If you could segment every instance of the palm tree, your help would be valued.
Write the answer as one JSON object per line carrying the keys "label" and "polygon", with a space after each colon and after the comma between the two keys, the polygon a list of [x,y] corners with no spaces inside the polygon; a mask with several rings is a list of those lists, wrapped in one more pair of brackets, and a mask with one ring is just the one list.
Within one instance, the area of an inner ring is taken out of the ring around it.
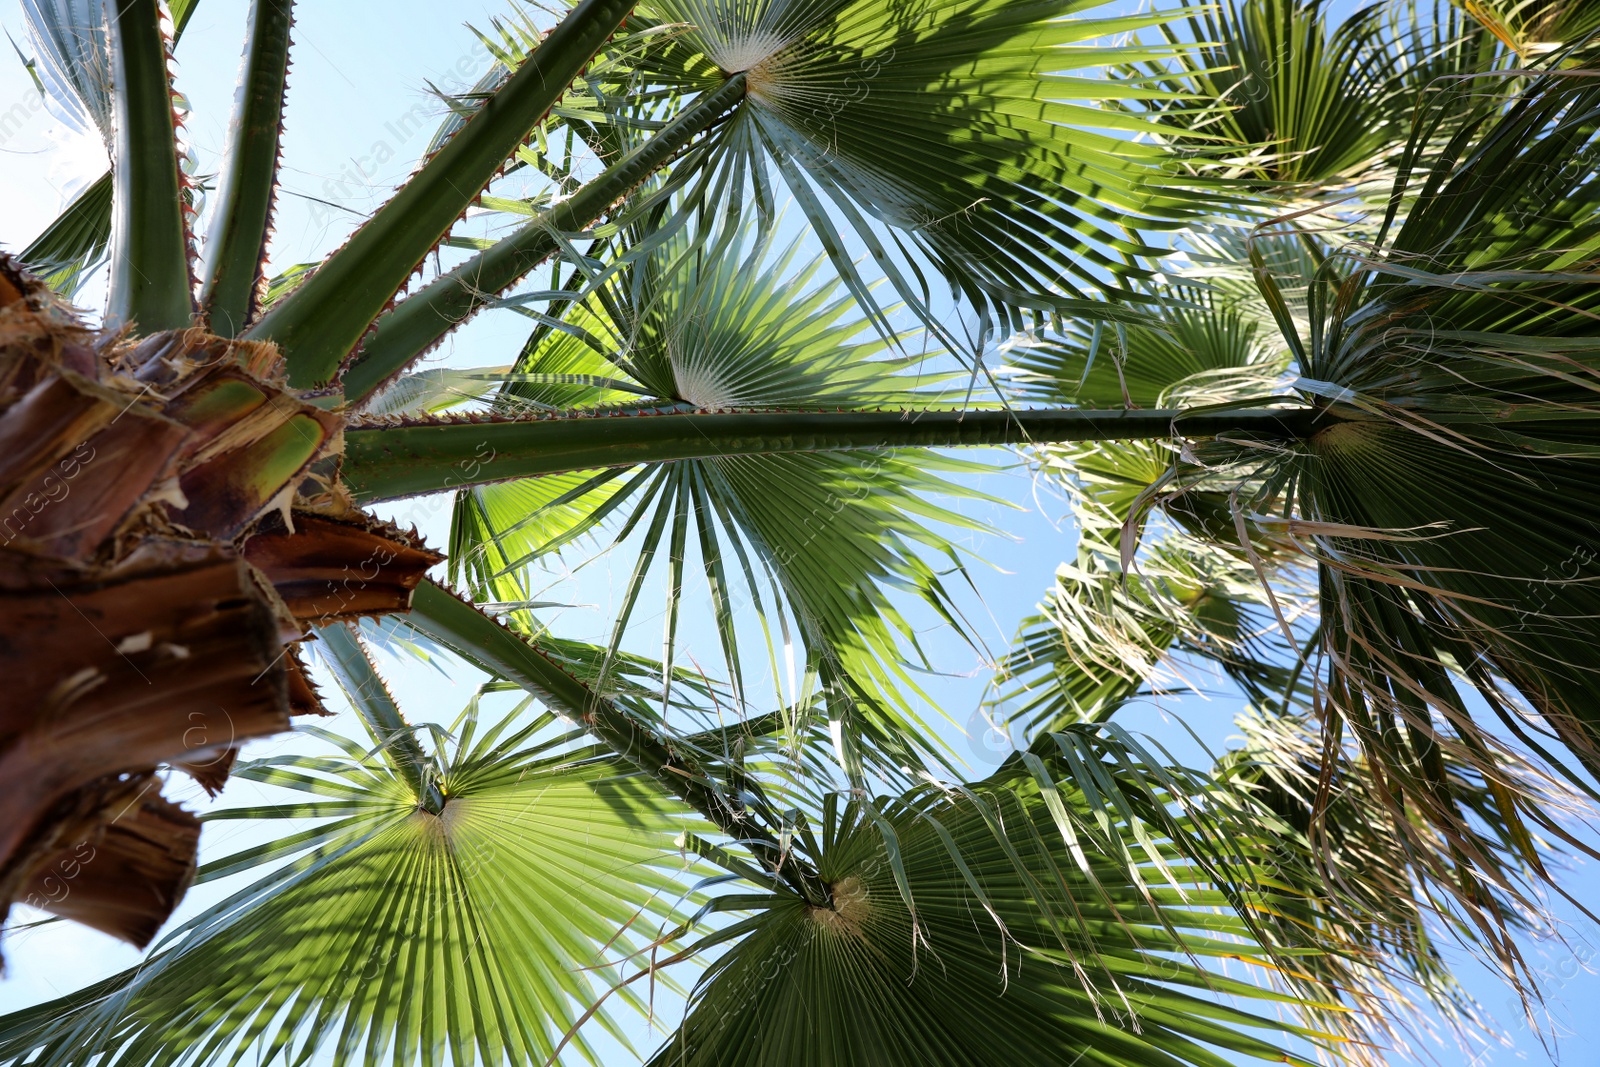
{"label": "palm tree", "polygon": [[[1523,45],[1567,9],[1482,25],[1405,8],[1332,27],[1318,2],[1239,0],[1215,14],[1092,17],[1084,0],[579,1],[544,35],[522,20],[499,26],[496,67],[453,108],[413,176],[324,261],[266,279],[292,18],[292,0],[253,0],[238,107],[197,279],[190,230],[197,191],[177,159],[168,59],[196,0],[30,0],[46,84],[105,132],[114,166],[0,274],[0,591],[7,618],[0,658],[22,687],[7,702],[0,892],[146,946],[191,882],[256,872],[254,881],[167,935],[142,967],[0,1021],[0,1059],[152,1063],[330,1051],[336,1062],[544,1062],[587,1047],[582,1026],[688,960],[705,967],[657,1064],[1305,1061],[1317,1052],[1375,1063],[1426,1003],[1472,1025],[1433,945],[1441,924],[1527,983],[1514,942],[1596,772],[1595,595],[1583,525],[1594,496],[1596,89],[1576,23],[1535,70]],[[905,595],[965,633],[948,580],[964,563],[941,528],[964,523],[955,447],[1014,445],[1072,492],[1081,546],[999,670],[994,712],[1024,721],[1029,744],[984,780],[964,781],[945,743],[918,715],[920,654]],[[1186,769],[1113,718],[1176,655],[1212,662],[1252,698],[1247,744],[1204,770]],[[561,640],[541,622],[538,569],[609,529],[640,552],[606,645]],[[217,790],[232,772],[309,797],[221,818],[318,820],[195,872],[199,822],[158,793],[168,765]],[[413,725],[368,653],[399,630],[496,678],[449,729]],[[535,325],[516,358],[493,371],[412,370],[451,331],[487,307],[520,309]],[[323,708],[303,652],[311,646],[359,716],[365,740],[299,728],[326,751],[233,764],[242,745]],[[426,576],[446,556],[374,516],[372,504],[454,491],[448,586]],[[728,674],[718,683],[674,654],[686,584],[704,579]],[[741,601],[794,662],[769,711],[747,682]],[[655,569],[667,574],[659,661],[622,647]],[[63,302],[104,257],[109,295],[97,329]],[[529,167],[549,178],[551,196],[495,197],[497,177]],[[822,253],[808,261],[778,239],[781,198]],[[455,232],[474,205],[514,223],[492,242]],[[473,250],[450,270],[426,265],[445,243]],[[512,292],[546,263],[548,286]],[[1331,110],[1353,96],[1368,122]]]}

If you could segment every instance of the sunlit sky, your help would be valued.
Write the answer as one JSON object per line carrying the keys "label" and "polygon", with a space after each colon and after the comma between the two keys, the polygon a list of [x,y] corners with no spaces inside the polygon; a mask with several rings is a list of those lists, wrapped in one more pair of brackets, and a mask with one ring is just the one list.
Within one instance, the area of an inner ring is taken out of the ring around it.
{"label": "sunlit sky", "polygon": [[[487,69],[489,57],[465,24],[486,25],[510,0],[459,0],[455,2],[324,0],[299,4],[272,269],[326,255],[410,170],[444,110],[427,87],[459,91]],[[969,505],[996,533],[956,535],[955,540],[974,554],[973,575],[983,593],[972,618],[991,651],[1000,651],[1049,583],[1056,563],[1073,555],[1072,531],[1062,499],[1037,489],[1022,470],[970,479],[971,484],[1018,506]],[[0,247],[17,252],[45,227],[73,193],[103,172],[106,155],[96,132],[69,129],[42,107],[30,80],[8,46],[0,54]],[[1486,1049],[1472,1062],[1480,1067],[1522,1063],[1600,1064],[1600,980],[1582,966],[1600,944],[1591,927],[1563,906],[1573,951],[1554,943],[1525,946],[1535,967],[1546,975],[1556,1058],[1551,1057],[1521,1019],[1507,991],[1473,964],[1462,964],[1463,979],[1505,1028],[1508,1045]],[[178,51],[179,87],[193,105],[185,133],[203,173],[214,172],[224,144],[238,63],[246,0],[203,0]],[[47,1000],[137,962],[140,954],[101,935],[60,923],[5,935],[0,1011]],[[999,757],[959,736],[959,729],[977,725],[972,715],[982,687],[981,655],[942,632],[926,634],[931,654],[952,676],[929,679],[929,691],[953,720],[947,732],[980,769]],[[622,580],[602,560],[554,588],[549,597],[579,606],[562,614],[558,629],[567,636],[599,641],[606,633]],[[451,666],[449,679],[427,667],[386,663],[413,720],[450,720],[482,678],[463,666]],[[508,364],[526,332],[526,321],[504,311],[481,316],[434,357],[456,366]],[[1209,745],[1225,744],[1238,702],[1220,697],[1182,701],[1183,715]],[[1166,707],[1151,702],[1127,717],[1131,726],[1154,734],[1181,754],[1196,752]],[[447,512],[437,499],[394,509],[395,517],[415,522],[435,545],[444,544]],[[703,618],[690,618],[680,662],[694,655],[709,666],[720,658],[714,633]],[[238,847],[240,828],[210,825],[202,843],[203,857],[224,854]],[[0,0],[0,23],[27,51],[19,0]],[[1570,885],[1587,901],[1600,904],[1600,881],[1591,867],[1574,870]],[[293,737],[257,744],[250,755],[305,746]],[[222,802],[249,800],[248,783],[235,782]],[[187,916],[213,895],[197,891],[178,913]],[[642,1052],[656,1045],[641,1023],[634,1029]],[[201,807],[197,789],[173,785],[180,797]],[[1463,1062],[1456,1048],[1437,1049],[1442,1064]],[[13,923],[41,918],[19,905]],[[355,727],[342,715],[335,728]]]}

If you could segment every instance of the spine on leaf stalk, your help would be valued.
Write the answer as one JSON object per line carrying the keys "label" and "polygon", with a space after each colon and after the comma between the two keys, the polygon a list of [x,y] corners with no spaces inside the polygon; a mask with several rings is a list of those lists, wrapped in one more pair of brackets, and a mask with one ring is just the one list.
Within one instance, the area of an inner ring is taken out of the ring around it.
{"label": "spine on leaf stalk", "polygon": [[293,0],[253,0],[240,96],[223,174],[219,181],[214,225],[206,245],[207,271],[200,302],[202,314],[214,334],[231,338],[241,333],[256,310],[273,213],[288,70]]}
{"label": "spine on leaf stalk", "polygon": [[547,36],[503,87],[482,105],[448,143],[301,286],[274,307],[246,335],[252,339],[276,341],[284,353],[290,384],[300,389],[326,385],[336,377],[343,362],[430,251],[434,249],[532,130],[620,25],[632,6],[628,0],[582,0]]}
{"label": "spine on leaf stalk", "polygon": [[436,345],[446,335],[560,249],[560,234],[582,231],[595,223],[605,212],[662,167],[692,139],[724,118],[745,96],[746,77],[741,72],[707,94],[634,151],[560,203],[548,209],[512,235],[494,244],[400,303],[380,319],[357,358],[342,378],[346,399],[354,404],[365,398]]}
{"label": "spine on leaf stalk", "polygon": [[106,322],[116,326],[136,325],[143,334],[190,326],[193,314],[188,234],[176,146],[176,127],[167,64],[167,47],[162,33],[157,0],[114,0],[109,19],[116,138],[111,249]]}

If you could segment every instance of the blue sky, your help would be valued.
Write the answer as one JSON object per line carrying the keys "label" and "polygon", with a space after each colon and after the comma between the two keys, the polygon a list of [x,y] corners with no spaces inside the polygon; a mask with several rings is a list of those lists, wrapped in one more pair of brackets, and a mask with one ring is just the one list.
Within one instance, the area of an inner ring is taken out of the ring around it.
{"label": "blue sky", "polygon": [[[493,0],[456,2],[325,0],[301,5],[297,25],[273,268],[323,256],[409,172],[443,110],[426,88],[463,89],[487,68],[489,56],[463,23],[485,24],[506,6]],[[984,597],[975,618],[990,647],[1000,650],[1049,583],[1057,562],[1072,555],[1074,538],[1063,500],[1037,489],[1023,470],[972,478],[972,485],[1018,506],[971,505],[997,532],[960,535]],[[71,193],[100,174],[105,161],[96,136],[65,129],[42,108],[19,62],[0,55],[0,248],[20,249],[47,224]],[[1600,979],[1582,965],[1600,949],[1597,933],[1569,907],[1560,906],[1572,947],[1546,942],[1526,945],[1533,964],[1545,977],[1558,1058],[1552,1059],[1522,1021],[1508,992],[1478,966],[1462,960],[1461,976],[1503,1027],[1509,1046],[1486,1049],[1473,1064],[1600,1064]],[[237,66],[245,0],[204,0],[178,53],[179,85],[193,107],[186,134],[204,172],[212,171],[223,147]],[[0,1011],[51,998],[137,961],[139,954],[98,934],[58,924],[5,938],[6,975],[0,982]],[[932,693],[953,718],[947,734],[980,765],[996,757],[961,737],[982,689],[981,657],[947,634],[932,630],[925,636],[934,657],[950,674],[930,681]],[[619,575],[600,562],[561,585],[561,598],[579,606],[561,616],[563,634],[592,640],[604,638],[629,560],[624,553]],[[502,312],[482,316],[446,344],[436,359],[457,367],[509,363],[527,330],[524,320]],[[394,664],[408,712],[416,719],[450,719],[480,680],[466,667],[453,667],[448,680],[432,669]],[[1238,702],[1219,696],[1181,702],[1183,717],[1211,746],[1225,743]],[[1167,708],[1150,703],[1127,719],[1180,751],[1196,752]],[[437,499],[398,507],[394,517],[415,522],[434,544],[444,544],[447,514]],[[716,638],[702,614],[690,619],[681,654],[710,665],[720,659]],[[213,825],[202,844],[206,855],[218,855],[238,848],[240,829]],[[1591,866],[1575,869],[1568,884],[1583,900],[1600,903],[1600,880]],[[0,0],[0,25],[22,40],[19,0]],[[304,742],[277,738],[251,751],[260,756]],[[1437,1059],[1445,1065],[1465,1061],[1454,1048],[1441,1048]],[[248,801],[246,783],[235,783],[224,800]],[[209,895],[198,891],[183,909],[188,914]],[[655,1043],[641,1031],[641,1047]]]}

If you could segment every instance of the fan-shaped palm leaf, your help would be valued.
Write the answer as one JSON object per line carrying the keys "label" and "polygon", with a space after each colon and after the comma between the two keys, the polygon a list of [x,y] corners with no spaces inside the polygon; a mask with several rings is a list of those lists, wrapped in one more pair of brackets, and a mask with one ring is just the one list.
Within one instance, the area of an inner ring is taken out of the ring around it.
{"label": "fan-shaped palm leaf", "polygon": [[[1600,190],[1591,167],[1567,165],[1551,173],[1550,159],[1593,159],[1592,90],[1583,80],[1551,75],[1489,127],[1460,135],[1452,145],[1456,165],[1428,180],[1404,224],[1376,255],[1351,255],[1351,277],[1328,276],[1309,343],[1293,339],[1303,353],[1301,389],[1324,398],[1329,418],[1290,470],[1301,477],[1297,500],[1307,518],[1324,524],[1303,542],[1327,561],[1324,581],[1341,615],[1338,629],[1363,644],[1383,615],[1393,643],[1409,634],[1452,654],[1469,675],[1480,662],[1511,681],[1577,753],[1592,753],[1595,678],[1583,665],[1600,604],[1586,575],[1582,526],[1593,460],[1587,441],[1594,401],[1594,249],[1600,242]],[[1431,661],[1433,651],[1411,646],[1391,667],[1416,655]],[[1513,523],[1503,509],[1513,500],[1519,511]],[[1411,703],[1397,692],[1379,703]]]}
{"label": "fan-shaped palm leaf", "polygon": [[1114,314],[1116,310],[1080,299],[1143,273],[1133,257],[1162,251],[1136,231],[1169,228],[1196,212],[1198,197],[1166,176],[1168,149],[1130,135],[1151,128],[1141,116],[1099,106],[1107,99],[1129,104],[1163,93],[1135,81],[1064,74],[1166,56],[1171,47],[1144,48],[1125,36],[1168,16],[1086,17],[1093,0],[946,0],[741,2],[660,0],[640,10],[665,28],[662,46],[632,59],[640,87],[685,103],[651,115],[655,136],[624,138],[633,150],[576,193],[399,304],[368,341],[353,383],[361,394],[402,369],[450,329],[560,250],[566,235],[588,230],[608,208],[713,126],[672,171],[672,184],[687,191],[677,222],[708,205],[729,225],[754,214],[771,223],[780,185],[792,195],[841,276],[886,334],[893,331],[840,234],[852,232],[899,294],[937,331],[929,266],[973,304],[1019,326],[1018,307]]}
{"label": "fan-shaped palm leaf", "polygon": [[[978,471],[977,465],[917,451],[716,458],[586,472],[473,488],[457,500],[452,559],[474,577],[474,587],[496,601],[529,600],[527,565],[612,522],[620,540],[642,532],[641,556],[625,595],[612,644],[617,648],[658,553],[668,571],[666,662],[670,667],[691,534],[699,552],[736,695],[745,698],[734,613],[739,601],[749,603],[770,626],[769,646],[798,644],[810,683],[771,664],[780,706],[809,706],[812,686],[824,687],[844,745],[892,755],[896,767],[917,747],[937,751],[938,744],[912,714],[905,695],[917,687],[900,663],[917,655],[914,638],[890,592],[907,590],[952,622],[956,609],[922,551],[935,551],[960,566],[952,548],[923,522],[975,527],[975,523],[925,499],[930,495],[971,496],[970,491],[934,473]],[[768,409],[926,404],[942,374],[917,374],[907,358],[883,358],[881,340],[858,341],[862,327],[828,285],[813,285],[816,262],[790,272],[791,254],[773,255],[769,242],[735,243],[719,260],[681,240],[596,289],[559,319],[543,321],[495,404],[501,410],[593,407],[641,418],[658,409]]]}
{"label": "fan-shaped palm leaf", "polygon": [[[1093,803],[1073,789],[1042,791],[1032,777],[1013,775],[949,797],[928,789],[873,806],[858,802],[824,817],[819,870],[833,889],[832,907],[812,907],[786,894],[741,899],[757,912],[713,939],[741,936],[711,967],[694,997],[686,1024],[652,1059],[654,1066],[707,1064],[1003,1064],[1045,1061],[1166,1065],[1227,1063],[1220,1049],[1250,1059],[1303,1063],[1272,1042],[1304,1029],[1218,1002],[1219,992],[1256,1004],[1294,1006],[1295,998],[1222,974],[1221,957],[1266,964],[1270,958],[1204,877],[1166,844],[1127,842],[1108,851],[1088,837],[1069,849],[1062,827],[1094,824]],[[1144,876],[1161,887],[1146,891],[1125,865],[1123,851],[1147,848],[1164,858],[1165,872],[1151,864]]]}
{"label": "fan-shaped palm leaf", "polygon": [[1163,407],[1175,399],[1204,404],[1209,397],[1171,396],[1174,387],[1185,384],[1189,394],[1232,385],[1230,398],[1271,393],[1273,378],[1283,369],[1285,346],[1269,334],[1253,308],[1239,305],[1229,294],[1182,288],[1173,293],[1173,304],[1151,314],[1149,325],[1067,324],[1059,333],[1013,339],[1006,351],[1012,369],[1006,381],[1021,398],[1041,403],[1072,404],[1088,408]]}
{"label": "fan-shaped palm leaf", "polygon": [[[1574,84],[1549,82],[1502,118],[1470,127],[1442,152],[1442,172],[1406,189],[1412,159],[1428,151],[1439,128],[1425,123],[1411,143],[1393,203],[1405,221],[1382,258],[1351,250],[1328,259],[1319,237],[1256,235],[1247,244],[1262,302],[1244,300],[1226,264],[1227,237],[1202,243],[1210,297],[1245,333],[1125,329],[1097,391],[1148,404],[1205,384],[1191,376],[1208,335],[1228,338],[1209,362],[1271,371],[1292,356],[1303,387],[1350,416],[1312,437],[1306,453],[1208,446],[1179,455],[1150,444],[1051,448],[1046,462],[1073,477],[1077,514],[1091,548],[1142,522],[1141,509],[1157,505],[1179,527],[1224,549],[1223,559],[1274,581],[1273,614],[1292,617],[1311,607],[1281,582],[1307,554],[1323,563],[1318,647],[1327,650],[1335,683],[1320,696],[1342,710],[1398,834],[1413,835],[1397,868],[1458,896],[1471,923],[1509,967],[1516,956],[1496,924],[1515,921],[1528,898],[1509,882],[1498,857],[1509,855],[1543,877],[1524,818],[1555,840],[1562,809],[1519,756],[1472,721],[1448,676],[1461,665],[1494,698],[1493,672],[1513,681],[1585,759],[1593,741],[1553,700],[1577,670],[1551,684],[1522,665],[1537,656],[1540,671],[1582,661],[1577,636],[1559,664],[1541,639],[1593,610],[1568,607],[1559,624],[1543,622],[1540,609],[1556,610],[1556,595],[1587,597],[1578,567],[1551,582],[1549,547],[1518,541],[1487,496],[1472,515],[1460,513],[1487,478],[1503,500],[1519,497],[1583,458],[1578,449],[1527,437],[1512,418],[1572,442],[1589,403],[1583,354],[1589,333],[1582,250],[1591,243],[1588,175],[1546,176],[1547,193],[1513,163],[1521,154],[1570,153],[1589,137]],[[1157,583],[1110,580],[1074,571],[1008,664],[1026,684],[1012,695],[1030,715],[1103,715],[1140,690],[1153,666],[1178,637],[1207,629]],[[1091,389],[1097,338],[1085,331],[1022,351],[1019,387],[1067,398]],[[1533,607],[1509,562],[1532,569],[1526,578],[1549,590]],[[1282,330],[1282,344],[1267,340],[1255,320],[1269,308]],[[1317,520],[1300,530],[1296,519],[1247,521],[1251,509]],[[1163,579],[1178,539],[1149,556]],[[1335,459],[1342,439],[1367,445],[1360,458]],[[1539,251],[1570,268],[1537,270]],[[1301,650],[1284,647],[1274,659],[1294,664]],[[1497,818],[1484,822],[1476,810],[1488,798]],[[1433,114],[1440,123],[1456,114],[1446,101]],[[1461,322],[1462,332],[1435,333],[1442,321]],[[1495,613],[1521,603],[1509,627]],[[1502,703],[1509,727],[1534,741]],[[1226,376],[1210,400],[1229,400]],[[1569,516],[1573,497],[1549,503]],[[1525,186],[1500,185],[1506,168]],[[1217,602],[1244,606],[1238,590]],[[1548,214],[1534,218],[1529,193]],[[1341,752],[1337,729],[1325,752]],[[1568,704],[1587,705],[1569,688]]]}
{"label": "fan-shaped palm leaf", "polygon": [[[0,1020],[0,1060],[69,1065],[105,1052],[107,1064],[160,1064],[260,1055],[296,1063],[319,1047],[337,1064],[546,1063],[561,1034],[616,974],[613,962],[671,916],[671,903],[682,895],[672,840],[698,822],[545,715],[514,711],[481,728],[476,698],[419,766],[391,758],[397,747],[423,752],[402,720],[374,734],[378,749],[313,728],[306,732],[338,749],[337,756],[283,756],[243,765],[234,774],[303,795],[283,803],[220,810],[207,817],[283,827],[275,839],[211,863],[200,872],[202,881],[256,872],[256,879],[175,931],[139,966],[77,993]],[[358,650],[342,675],[358,708],[393,702]],[[437,791],[432,804],[416,792],[419,779]]]}
{"label": "fan-shaped palm leaf", "polygon": [[[1096,47],[1107,39],[1161,19],[1070,18],[1092,6],[1075,2],[1003,3],[970,0],[906,3],[736,3],[659,0],[653,6],[662,18],[692,25],[679,47],[705,56],[706,74],[743,72],[748,80],[747,99],[708,166],[748,172],[771,169],[780,174],[819,235],[831,234],[841,218],[883,256],[864,220],[886,222],[979,305],[1028,303],[1053,290],[1072,294],[1101,288],[1095,270],[1119,275],[1128,269],[1127,256],[1148,250],[1124,228],[1183,215],[1184,200],[1156,192],[1161,152],[1107,131],[1145,129],[1142,123],[1092,108],[1095,99],[1135,100],[1150,93],[1136,81],[1095,83],[1057,73],[1065,67],[1090,67],[1118,56],[1139,58],[1139,46]],[[847,278],[857,275],[836,253],[834,262]],[[907,275],[908,297],[922,295]],[[893,136],[893,151],[884,151],[884,135]]]}

